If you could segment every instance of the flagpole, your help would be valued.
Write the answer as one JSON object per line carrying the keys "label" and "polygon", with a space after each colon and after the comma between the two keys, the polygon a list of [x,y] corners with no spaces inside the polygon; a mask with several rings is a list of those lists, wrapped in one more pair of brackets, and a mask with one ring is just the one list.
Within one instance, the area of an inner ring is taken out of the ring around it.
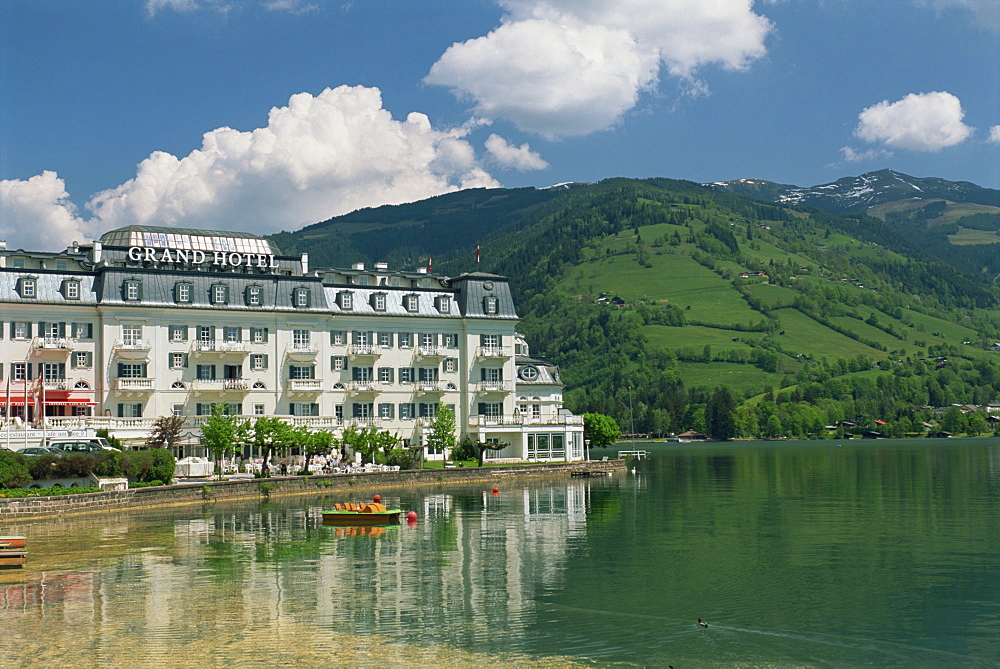
{"label": "flagpole", "polygon": [[10,432],[12,420],[11,415],[10,376],[8,375],[6,386],[5,415],[6,438],[7,450],[10,450]]}

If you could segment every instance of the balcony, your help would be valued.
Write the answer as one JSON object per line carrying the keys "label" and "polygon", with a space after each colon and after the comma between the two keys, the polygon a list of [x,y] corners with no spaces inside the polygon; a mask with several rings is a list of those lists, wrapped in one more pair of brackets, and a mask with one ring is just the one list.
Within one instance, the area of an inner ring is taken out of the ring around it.
{"label": "balcony", "polygon": [[152,346],[152,341],[144,339],[116,339],[113,345],[114,352],[119,358],[126,359],[142,359],[147,358]]}
{"label": "balcony", "polygon": [[45,351],[53,351],[59,353],[68,353],[76,345],[76,339],[65,337],[35,337],[32,341],[32,347],[35,351],[35,355],[40,355]]}
{"label": "balcony", "polygon": [[508,381],[481,381],[476,384],[476,392],[480,394],[505,393],[513,392],[513,384]]}
{"label": "balcony", "polygon": [[348,418],[350,427],[357,427],[361,428],[370,427],[380,427],[381,423],[381,419],[374,417],[353,417],[349,419]]}
{"label": "balcony", "polygon": [[380,382],[373,380],[366,381],[352,381],[347,384],[347,389],[350,394],[376,393],[380,392],[381,386]]}
{"label": "balcony", "polygon": [[246,379],[238,378],[240,379],[197,379],[191,382],[191,389],[197,395],[207,392],[213,393],[248,392],[250,388],[250,382]]}
{"label": "balcony", "polygon": [[414,384],[415,389],[418,394],[442,393],[447,390],[447,383],[440,381],[419,381]]}
{"label": "balcony", "polygon": [[432,345],[427,346],[417,346],[415,350],[415,356],[419,359],[429,359],[446,357],[447,353],[444,348]]}
{"label": "balcony", "polygon": [[478,347],[476,350],[476,357],[480,359],[488,359],[509,358],[513,356],[513,347],[491,346],[487,346],[485,347]]}
{"label": "balcony", "polygon": [[134,378],[118,377],[114,379],[114,388],[117,396],[123,396],[144,395],[153,392],[154,388],[154,378]]}
{"label": "balcony", "polygon": [[319,352],[319,346],[316,344],[303,342],[301,343],[293,343],[286,348],[286,353],[287,357],[293,360],[307,360],[314,359]]}
{"label": "balcony", "polygon": [[469,416],[469,426],[474,427],[519,426],[525,423],[525,419],[519,414],[514,414],[512,415],[473,415]]}
{"label": "balcony", "polygon": [[67,379],[44,379],[39,382],[41,386],[46,392],[53,391],[64,391],[68,389],[69,385]]}
{"label": "balcony", "polygon": [[239,341],[207,341],[199,340],[194,342],[193,350],[197,358],[203,352],[213,352],[221,354],[234,353],[249,353],[250,349],[250,343]]}
{"label": "balcony", "polygon": [[378,357],[380,354],[380,347],[374,344],[351,344],[348,349],[348,354],[351,359],[354,359],[360,357]]}
{"label": "balcony", "polygon": [[322,392],[322,381],[315,379],[293,379],[288,381],[286,388],[289,394],[293,394],[310,395]]}

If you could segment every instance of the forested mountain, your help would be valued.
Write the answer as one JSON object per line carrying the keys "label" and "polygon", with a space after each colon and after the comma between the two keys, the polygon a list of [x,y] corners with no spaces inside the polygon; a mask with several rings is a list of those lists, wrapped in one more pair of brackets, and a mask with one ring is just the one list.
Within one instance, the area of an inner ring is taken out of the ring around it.
{"label": "forested mountain", "polygon": [[[425,249],[434,255],[434,271],[454,275],[475,269],[510,276],[532,352],[562,365],[566,404],[576,412],[594,411],[613,415],[627,431],[665,433],[694,429],[718,436],[805,436],[825,433],[825,426],[849,420],[887,434],[923,433],[926,423],[955,432],[986,430],[986,415],[965,416],[956,409],[943,416],[926,407],[996,402],[1000,387],[1000,290],[981,274],[965,275],[927,254],[921,240],[902,235],[887,212],[884,220],[868,215],[841,216],[784,204],[765,202],[683,181],[613,179],[551,191],[472,191],[388,209],[394,216],[378,220],[377,209],[366,214],[384,237],[382,261],[403,249]],[[286,235],[280,243],[308,244],[316,226]],[[409,230],[436,230],[441,239],[410,238]],[[452,231],[434,215],[443,206]],[[477,266],[474,250],[481,243],[483,260]],[[498,220],[490,221],[490,205],[498,207]],[[335,230],[345,217],[321,225]],[[348,238],[338,246],[344,250],[358,243]]]}

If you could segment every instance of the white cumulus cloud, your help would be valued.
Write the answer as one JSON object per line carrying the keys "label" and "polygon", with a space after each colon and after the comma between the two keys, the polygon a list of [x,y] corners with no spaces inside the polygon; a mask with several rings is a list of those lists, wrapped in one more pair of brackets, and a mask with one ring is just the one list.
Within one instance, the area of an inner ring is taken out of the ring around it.
{"label": "white cumulus cloud", "polygon": [[988,142],[1000,144],[1000,125],[993,125],[989,131]]}
{"label": "white cumulus cloud", "polygon": [[504,167],[516,169],[520,171],[538,170],[547,168],[549,164],[536,152],[532,151],[527,143],[517,146],[512,145],[504,138],[494,133],[489,136],[484,144],[489,154],[496,163]]}
{"label": "white cumulus cloud", "polygon": [[662,66],[694,93],[708,90],[697,74],[709,64],[739,71],[766,54],[765,39],[774,26],[765,18],[752,12],[752,0],[499,0],[506,13],[500,26],[485,36],[451,45],[433,66],[424,81],[450,88],[457,96],[473,100],[475,112],[483,117],[508,119],[521,128],[550,137],[580,135],[611,127],[637,103],[641,93],[656,86]]}
{"label": "white cumulus cloud", "polygon": [[[940,11],[955,8],[967,10],[972,14],[972,23],[977,26],[1000,32],[1000,1],[996,0],[929,0],[932,5]],[[927,4],[927,0],[922,0],[922,4]]]}
{"label": "white cumulus cloud", "polygon": [[850,163],[867,161],[892,156],[892,152],[882,149],[874,149],[858,151],[849,146],[845,146],[840,149],[844,161]]}
{"label": "white cumulus cloud", "polygon": [[[464,138],[476,124],[451,130],[434,130],[425,114],[414,112],[398,121],[382,105],[381,92],[376,88],[340,86],[315,96],[304,92],[291,97],[287,106],[270,110],[267,126],[246,132],[223,127],[204,134],[200,148],[181,158],[158,150],[139,164],[135,178],[92,196],[86,206],[91,217],[81,218],[70,200],[63,181],[52,171],[24,180],[0,181],[0,238],[6,237],[12,247],[55,250],[75,240],[87,240],[109,229],[134,224],[238,230],[261,234],[293,229],[365,207],[409,202],[465,188],[501,186],[480,164],[473,146]],[[529,162],[532,155],[525,145],[521,160]]]}
{"label": "white cumulus cloud", "polygon": [[895,102],[885,100],[862,111],[859,115],[859,123],[855,131],[856,136],[868,142],[881,143],[890,148],[919,151],[935,151],[961,143],[972,134],[973,129],[962,122],[964,115],[959,98],[947,92],[929,92],[931,93],[910,94]]}
{"label": "white cumulus cloud", "polygon": [[61,250],[75,241],[86,241],[91,237],[88,223],[79,217],[66,189],[64,181],[53,171],[45,171],[26,180],[0,180],[0,239],[7,239],[9,248]]}

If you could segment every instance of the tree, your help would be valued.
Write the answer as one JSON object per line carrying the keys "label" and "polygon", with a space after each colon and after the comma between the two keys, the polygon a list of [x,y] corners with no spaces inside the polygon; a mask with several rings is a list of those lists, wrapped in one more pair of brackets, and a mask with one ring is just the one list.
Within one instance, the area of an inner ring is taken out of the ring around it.
{"label": "tree", "polygon": [[446,460],[455,445],[455,434],[456,422],[454,412],[445,405],[439,405],[436,416],[430,423],[426,446],[431,450],[439,451]]}
{"label": "tree", "polygon": [[714,391],[705,408],[705,420],[708,433],[713,439],[727,440],[736,436],[735,410],[735,401],[730,390],[727,386],[720,386]]}
{"label": "tree", "polygon": [[182,416],[169,415],[171,416],[161,416],[154,420],[150,435],[146,441],[146,446],[152,448],[172,448],[179,440],[184,421]]}
{"label": "tree", "polygon": [[305,426],[296,428],[291,428],[290,432],[296,446],[300,448],[305,457],[303,468],[300,473],[304,475],[309,473],[309,465],[313,457],[328,452],[337,441],[331,431],[322,431],[312,432]]}
{"label": "tree", "polygon": [[245,425],[237,416],[229,415],[227,404],[218,403],[211,406],[211,414],[201,428],[200,443],[210,450],[216,463],[227,453],[232,452],[235,448],[237,443],[243,439],[245,431]]}
{"label": "tree", "polygon": [[592,447],[604,447],[615,443],[621,434],[621,430],[617,422],[611,417],[603,414],[593,413],[584,413],[584,436],[585,440],[589,440]]}
{"label": "tree", "polygon": [[275,452],[283,452],[289,444],[289,439],[292,433],[289,425],[277,417],[260,416],[252,424],[248,430],[252,444],[259,450],[264,450],[264,457],[261,475],[265,477],[270,476],[270,462]]}

